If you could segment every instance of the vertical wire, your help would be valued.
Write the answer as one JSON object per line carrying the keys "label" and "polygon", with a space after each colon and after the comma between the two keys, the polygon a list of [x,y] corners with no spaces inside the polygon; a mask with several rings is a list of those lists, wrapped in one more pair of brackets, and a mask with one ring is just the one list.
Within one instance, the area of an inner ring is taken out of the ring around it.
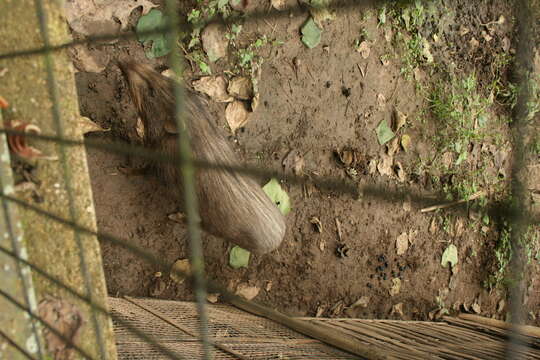
{"label": "vertical wire", "polygon": [[[32,312],[37,310],[37,306],[35,294],[31,293],[32,289],[32,281],[30,275],[25,275],[23,271],[23,267],[20,260],[26,260],[27,256],[26,252],[22,253],[15,231],[7,199],[2,198],[2,207],[4,215],[4,222],[6,223],[7,229],[11,243],[12,250],[16,256],[14,260],[22,285],[23,296],[27,306]],[[38,355],[40,359],[43,359],[42,343],[39,334],[39,330],[36,322],[31,320],[32,332],[36,342]],[[9,166],[9,150],[7,146],[7,138],[2,134],[2,139],[0,139],[0,153],[8,155],[8,158],[6,166]],[[7,177],[0,174],[0,188],[2,193],[7,192],[9,196],[8,184],[4,184],[4,179]],[[3,118],[0,110],[0,124],[3,124]]]}
{"label": "vertical wire", "polygon": [[[54,60],[50,50],[45,51],[45,62],[47,77],[47,84],[52,104],[52,114],[58,136],[64,137],[65,133],[61,118],[61,114],[59,106],[59,95],[54,72]],[[68,198],[69,216],[74,221],[78,218],[75,206],[72,185],[71,167],[68,165],[66,150],[64,144],[59,144],[60,160],[62,164],[64,181]],[[77,245],[81,269],[84,280],[85,294],[88,298],[93,300],[93,285],[88,271],[88,267],[84,253],[84,248],[80,234],[76,229],[74,234]],[[50,41],[47,17],[44,9],[43,0],[35,0],[36,10],[39,22],[39,26],[45,48],[50,48]],[[91,307],[91,316],[97,339],[100,354],[102,359],[108,359],[105,349],[102,330],[99,324],[96,312]]]}
{"label": "vertical wire", "polygon": [[510,275],[511,281],[509,288],[511,326],[505,351],[506,359],[521,359],[520,350],[524,339],[520,333],[519,326],[524,322],[522,300],[524,270],[522,239],[526,234],[525,227],[530,215],[525,205],[525,187],[522,181],[523,171],[526,167],[526,151],[523,140],[527,123],[528,111],[527,104],[531,97],[530,84],[530,73],[534,74],[532,65],[533,57],[532,10],[533,5],[530,0],[520,0],[514,2],[514,9],[516,13],[517,35],[517,48],[514,66],[514,71],[517,78],[519,91],[512,124],[513,132],[513,153],[511,173],[511,200],[509,213],[511,255],[510,264]]}
{"label": "vertical wire", "polygon": [[[31,355],[23,348],[12,339],[0,329],[0,337],[5,339],[6,342],[14,348],[16,349],[28,359],[32,360],[36,359]],[[40,355],[40,359],[42,359],[41,353]]]}
{"label": "vertical wire", "polygon": [[[195,181],[195,170],[189,136],[189,127],[185,120],[183,104],[185,93],[182,85],[175,81],[174,85],[175,107],[175,114],[178,133],[180,163],[184,192],[184,198],[190,247],[190,258],[194,278],[195,292],[204,359],[211,359],[211,351],[208,338],[208,320],[206,310],[206,283],[204,277],[204,261],[201,240],[201,233]],[[166,12],[170,29],[167,35],[167,42],[171,50],[169,57],[170,66],[178,79],[182,73],[181,56],[176,42],[179,32],[178,0],[166,0]]]}

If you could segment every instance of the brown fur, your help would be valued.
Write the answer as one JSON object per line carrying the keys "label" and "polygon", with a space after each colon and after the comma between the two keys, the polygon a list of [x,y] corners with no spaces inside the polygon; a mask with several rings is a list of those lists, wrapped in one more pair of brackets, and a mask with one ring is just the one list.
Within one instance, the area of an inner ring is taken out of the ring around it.
{"label": "brown fur", "polygon": [[[201,169],[196,171],[196,187],[202,227],[211,234],[224,238],[248,250],[261,254],[269,252],[277,248],[282,241],[286,227],[283,215],[254,180],[246,176],[223,171],[214,171]],[[172,155],[176,154],[177,144],[176,124],[174,116],[175,103],[173,93],[173,81],[156,72],[148,66],[134,63],[121,63],[120,66],[129,86],[131,96],[143,121],[145,132],[144,144],[154,150]],[[238,165],[236,155],[225,138],[219,134],[213,123],[204,99],[189,89],[185,89],[185,114],[191,141],[191,145],[194,158],[212,163]],[[179,167],[172,164],[159,163],[155,165],[158,174],[181,198],[182,182]]]}

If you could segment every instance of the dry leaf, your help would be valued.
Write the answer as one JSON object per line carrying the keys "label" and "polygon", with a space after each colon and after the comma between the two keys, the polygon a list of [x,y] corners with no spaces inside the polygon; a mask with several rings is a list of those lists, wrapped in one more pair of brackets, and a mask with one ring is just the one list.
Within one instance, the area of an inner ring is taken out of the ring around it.
{"label": "dry leaf", "polygon": [[[74,344],[78,344],[80,338],[81,330],[84,326],[86,321],[82,313],[77,306],[65,300],[48,297],[40,302],[38,306],[38,314],[42,320],[52,328],[45,328],[43,332],[43,338],[47,346],[48,353],[53,355],[54,359],[63,360],[69,360],[75,358],[74,354],[75,352],[73,347],[69,346],[66,342]],[[54,333],[51,329],[57,330]]]}
{"label": "dry leaf", "polygon": [[286,1],[287,0],[271,0],[271,4],[275,9],[279,11],[285,9],[287,4]]}
{"label": "dry leaf", "polygon": [[501,46],[504,52],[508,52],[510,48],[510,39],[508,37],[504,37],[501,42]]}
{"label": "dry leaf", "polygon": [[85,134],[93,132],[101,132],[108,131],[111,129],[104,129],[90,119],[86,117],[79,117],[79,122],[77,126],[81,133]]}
{"label": "dry leaf", "polygon": [[497,308],[497,312],[500,313],[504,310],[506,306],[506,302],[505,299],[501,299],[498,303]]}
{"label": "dry leaf", "polygon": [[305,165],[304,159],[299,150],[293,148],[286,156],[282,161],[282,165],[286,173],[292,172],[297,175],[302,175],[303,171],[304,163]]}
{"label": "dry leaf", "polygon": [[226,56],[227,52],[228,44],[228,39],[224,36],[227,32],[226,27],[221,24],[215,23],[211,23],[205,27],[201,34],[201,39],[203,48],[207,55],[210,62],[214,62],[221,58]]}
{"label": "dry leaf", "polygon": [[255,298],[258,294],[261,288],[257,287],[248,285],[250,284],[244,283],[240,283],[242,284],[239,284],[236,291],[236,295],[246,298],[247,300],[251,300]]}
{"label": "dry leaf", "polygon": [[377,161],[375,159],[371,159],[368,163],[368,170],[369,174],[374,175],[378,168],[377,163]]}
{"label": "dry leaf", "polygon": [[345,307],[345,304],[343,300],[339,300],[338,302],[334,304],[330,310],[331,315],[334,317],[336,317],[342,313]]}
{"label": "dry leaf", "polygon": [[142,6],[142,15],[147,14],[152,8],[159,7],[148,0],[78,0],[76,1],[64,1],[64,13],[69,26],[76,32],[86,36],[95,35],[114,34],[128,26],[129,18],[133,10]]}
{"label": "dry leaf", "polygon": [[145,133],[144,124],[141,118],[139,117],[137,117],[136,124],[136,132],[139,137],[139,138],[144,139]]}
{"label": "dry leaf", "polygon": [[377,169],[381,175],[385,175],[390,176],[393,174],[392,164],[393,166],[393,158],[385,154],[381,154],[381,160],[377,165]]}
{"label": "dry leaf", "polygon": [[265,287],[265,290],[268,292],[272,289],[273,283],[272,281],[268,281]]}
{"label": "dry leaf", "polygon": [[233,102],[229,103],[226,109],[225,113],[225,117],[228,124],[233,134],[237,131],[236,130],[242,127],[248,122],[249,113],[243,101],[236,100]]}
{"label": "dry leaf", "polygon": [[390,295],[392,297],[398,294],[399,294],[401,286],[401,279],[397,278],[393,278],[392,281],[392,285],[389,291]]}
{"label": "dry leaf", "polygon": [[365,308],[368,306],[370,298],[367,296],[363,296],[355,302],[349,307],[355,309],[353,308],[360,307]]}
{"label": "dry leaf", "polygon": [[168,219],[174,222],[182,224],[185,224],[186,220],[186,217],[184,213],[180,212],[176,212],[168,215]]}
{"label": "dry leaf", "polygon": [[398,152],[399,148],[399,138],[396,137],[390,141],[386,146],[387,148],[387,152],[388,156],[393,157],[396,152]]}
{"label": "dry leaf", "polygon": [[326,242],[322,237],[319,242],[319,248],[322,253],[325,250]]}
{"label": "dry leaf", "polygon": [[435,217],[433,217],[431,222],[430,224],[429,231],[431,234],[435,234],[439,229],[439,226],[437,221]]}
{"label": "dry leaf", "polygon": [[310,222],[318,233],[322,233],[322,229],[323,229],[321,221],[316,217],[312,217],[310,220]]}
{"label": "dry leaf", "polygon": [[405,201],[402,206],[404,211],[409,212],[412,210],[412,205],[410,201],[410,200],[406,201]]}
{"label": "dry leaf", "polygon": [[175,261],[175,262],[171,268],[169,277],[177,284],[182,284],[185,280],[191,273],[191,267],[190,263],[188,259],[182,259]]}
{"label": "dry leaf", "polygon": [[465,227],[464,221],[462,218],[458,218],[456,221],[455,226],[455,236],[459,236],[458,237],[462,235],[464,231],[464,227]]}
{"label": "dry leaf", "polygon": [[316,315],[314,316],[318,317],[321,317],[325,311],[326,309],[326,305],[319,305],[317,308]]}
{"label": "dry leaf", "polygon": [[257,94],[255,94],[251,100],[251,111],[254,112],[257,108],[260,102],[260,96],[258,92]]}
{"label": "dry leaf", "polygon": [[343,164],[347,166],[354,166],[357,161],[357,153],[353,150],[346,149],[339,151],[338,154],[339,158],[342,163]]}
{"label": "dry leaf", "polygon": [[235,99],[227,93],[227,86],[225,78],[222,76],[208,76],[192,82],[193,88],[197,91],[205,94],[209,96],[213,100],[217,102],[231,102]]}
{"label": "dry leaf", "polygon": [[403,233],[397,237],[396,243],[397,255],[402,255],[408,250],[409,242],[409,235],[405,232]]}
{"label": "dry leaf", "polygon": [[413,72],[414,79],[418,82],[423,82],[426,78],[426,74],[419,68],[415,68]]}
{"label": "dry leaf", "polygon": [[236,77],[231,79],[228,86],[228,93],[232,96],[238,99],[245,100],[250,100],[253,96],[253,85],[251,79],[247,77]]}
{"label": "dry leaf", "polygon": [[86,47],[87,46],[77,45],[70,49],[72,59],[75,67],[80,71],[85,72],[89,72],[98,73],[104,70],[108,64],[110,59],[110,55],[106,52],[93,49],[91,50]]}
{"label": "dry leaf", "polygon": [[383,108],[384,107],[386,103],[386,99],[384,95],[380,93],[377,96],[377,103],[379,108]]}
{"label": "dry leaf", "polygon": [[403,303],[399,303],[394,305],[393,305],[390,316],[391,315],[396,314],[402,317],[404,316],[403,311]]}
{"label": "dry leaf", "polygon": [[177,75],[176,73],[173,69],[169,68],[162,71],[161,74],[162,75],[166,77],[170,78],[179,82],[182,82],[182,80],[181,76]]}
{"label": "dry leaf", "polygon": [[480,314],[481,312],[481,306],[479,305],[477,301],[476,301],[471,305],[472,309],[475,313]]}
{"label": "dry leaf", "polygon": [[392,121],[392,129],[395,133],[396,132],[402,128],[406,123],[407,117],[407,115],[396,109],[394,109]]}
{"label": "dry leaf", "polygon": [[370,50],[371,46],[370,42],[366,41],[362,41],[359,45],[356,51],[360,53],[362,58],[365,59],[367,59],[368,58],[370,54]]}
{"label": "dry leaf", "polygon": [[404,151],[407,152],[410,150],[411,143],[411,139],[409,135],[405,134],[401,136],[401,145]]}
{"label": "dry leaf", "polygon": [[219,293],[209,293],[206,298],[208,302],[213,303],[217,303],[218,300],[220,295]]}

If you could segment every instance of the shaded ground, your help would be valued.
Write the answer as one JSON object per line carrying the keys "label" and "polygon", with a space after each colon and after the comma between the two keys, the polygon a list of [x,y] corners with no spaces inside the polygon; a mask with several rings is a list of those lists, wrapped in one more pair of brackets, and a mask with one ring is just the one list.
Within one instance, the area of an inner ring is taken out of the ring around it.
{"label": "shaded ground", "polygon": [[[402,9],[358,8],[338,12],[334,21],[325,22],[320,46],[308,50],[299,40],[298,30],[309,16],[276,18],[245,23],[236,43],[241,48],[264,35],[284,41],[283,45],[267,45],[257,51],[264,59],[259,85],[261,103],[243,130],[229,139],[249,164],[282,170],[282,161],[291,150],[298,150],[305,160],[304,173],[326,176],[351,177],[361,185],[378,185],[390,192],[411,194],[410,200],[390,201],[366,194],[360,201],[346,195],[284,184],[294,208],[287,218],[288,231],[283,245],[274,254],[252,258],[247,269],[233,270],[228,264],[229,244],[205,234],[204,245],[207,274],[234,290],[243,282],[261,289],[256,300],[297,315],[340,317],[423,319],[437,317],[447,311],[468,311],[504,319],[506,311],[504,284],[504,240],[507,232],[494,205],[505,200],[511,156],[508,123],[512,93],[508,84],[514,37],[511,12],[505,1],[484,2],[480,5],[458,0],[441,14],[426,5],[410,7],[408,26]],[[88,155],[99,229],[126,238],[170,263],[188,257],[185,227],[167,219],[177,208],[168,190],[152,177],[125,177],[116,168],[133,160],[88,148]],[[77,73],[81,112],[112,132],[88,136],[111,140],[136,141],[135,122],[136,116],[117,68],[111,62],[102,73]],[[158,269],[126,251],[101,242],[109,293],[190,300],[192,291],[185,285],[175,284],[168,276],[169,269]],[[531,323],[539,324],[538,243],[538,226],[530,228],[530,262],[526,272],[525,304]],[[400,142],[405,134],[413,140],[406,152],[398,143],[396,152],[377,142],[376,128],[383,119],[391,123],[395,109],[408,116],[405,124],[396,134]],[[163,62],[147,60],[139,43],[134,41],[103,46],[101,50],[115,57],[131,58],[161,66]],[[490,195],[468,207],[462,205],[443,211],[420,213],[422,207],[442,202],[441,197],[457,199],[470,195],[482,189]],[[450,243],[458,248],[459,263],[451,269],[441,267],[441,256]],[[223,116],[225,104],[210,103],[223,133],[230,133]],[[234,55],[214,66],[214,74],[230,68],[235,60]],[[396,242],[400,234],[409,240],[405,254],[397,255]],[[351,150],[354,160],[343,165],[335,151]],[[369,41],[370,52],[367,57],[354,49],[364,41]],[[412,195],[431,196],[434,200],[419,204]],[[190,79],[201,77],[196,66],[185,74]],[[309,220],[316,216],[322,225],[320,234]],[[394,279],[401,279],[400,290],[391,296]],[[347,256],[338,256],[336,249],[343,244],[348,248]],[[361,298],[366,306],[349,307]],[[536,152],[532,166],[539,166]]]}

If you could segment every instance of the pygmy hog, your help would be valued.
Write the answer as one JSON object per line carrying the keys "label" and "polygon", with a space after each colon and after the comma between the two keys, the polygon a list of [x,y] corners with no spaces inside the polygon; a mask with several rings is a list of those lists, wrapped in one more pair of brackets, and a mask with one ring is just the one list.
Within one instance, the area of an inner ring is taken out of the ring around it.
{"label": "pygmy hog", "polygon": [[[253,179],[245,175],[221,170],[196,169],[195,181],[202,228],[215,236],[221,237],[255,253],[262,254],[267,253],[277,248],[283,240],[286,228],[284,217],[276,206]],[[131,62],[121,62],[119,65],[128,84],[131,97],[144,124],[144,147],[172,156],[178,154],[178,137],[175,116],[174,80],[168,78],[155,71],[149,66]],[[206,105],[206,100],[196,93],[186,88],[182,104],[191,144],[193,158],[211,163],[230,165],[240,164],[231,146],[223,136],[218,132]],[[156,162],[151,165],[156,171],[158,176],[181,201],[183,188],[179,164]]]}

